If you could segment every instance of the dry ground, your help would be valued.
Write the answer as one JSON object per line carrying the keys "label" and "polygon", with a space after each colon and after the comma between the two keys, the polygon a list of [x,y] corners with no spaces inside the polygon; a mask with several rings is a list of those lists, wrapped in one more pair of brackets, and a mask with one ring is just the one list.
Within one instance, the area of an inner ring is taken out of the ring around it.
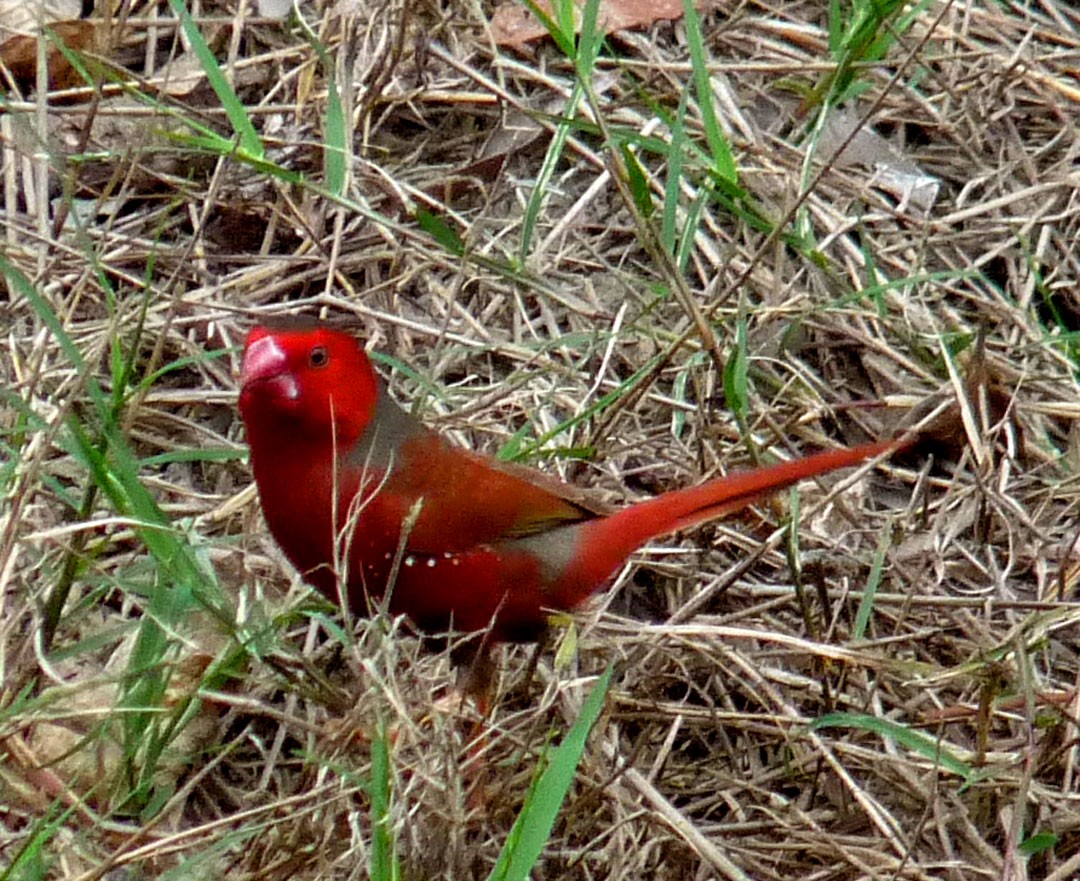
{"label": "dry ground", "polygon": [[[614,181],[629,161],[580,110],[528,233],[531,200],[574,78],[550,40],[523,56],[494,45],[489,3],[304,3],[305,28],[237,15],[237,3],[203,0],[199,26],[263,138],[272,169],[193,138],[194,129],[233,137],[220,100],[162,8],[132,4],[127,22],[93,44],[134,76],[135,91],[47,109],[31,95],[4,116],[3,486],[0,860],[17,878],[348,878],[369,876],[372,741],[390,730],[392,832],[406,879],[485,877],[506,837],[545,746],[570,726],[595,675],[614,662],[615,682],[535,878],[1066,879],[1080,875],[1077,724],[1076,392],[1080,213],[1080,17],[1066,2],[929,2],[877,29],[893,38],[881,62],[852,68],[861,92],[814,129],[833,67],[825,2],[725,3],[702,13],[718,116],[732,143],[742,197],[767,223],[710,192],[703,128],[682,20],[616,36],[596,65],[594,106],[612,139],[631,145],[658,212],[649,217]],[[238,343],[259,316],[300,312],[344,318],[382,354],[393,394],[466,445],[491,452],[511,447],[522,460],[614,502],[630,501],[764,459],[885,434],[943,407],[951,422],[920,455],[819,482],[742,517],[645,549],[531,671],[527,650],[507,650],[495,709],[478,741],[471,711],[433,712],[453,678],[447,658],[385,622],[357,625],[355,639],[285,569],[261,525],[234,404]],[[201,568],[193,606],[173,606],[175,565],[139,512],[139,486],[174,520],[174,537]],[[320,186],[333,130],[329,68],[349,119],[348,177],[337,201]],[[681,272],[651,235],[677,200],[676,231],[692,228]],[[866,163],[940,182],[936,201],[893,187]],[[834,156],[864,115],[875,132],[858,162]],[[147,649],[150,618],[160,623],[152,670],[131,662]],[[138,486],[124,484],[123,437],[134,454]],[[681,97],[689,93],[683,142],[671,133]],[[42,640],[42,621],[64,600],[54,639]],[[66,351],[46,320],[52,311],[73,345]],[[844,725],[809,727],[836,712]]]}

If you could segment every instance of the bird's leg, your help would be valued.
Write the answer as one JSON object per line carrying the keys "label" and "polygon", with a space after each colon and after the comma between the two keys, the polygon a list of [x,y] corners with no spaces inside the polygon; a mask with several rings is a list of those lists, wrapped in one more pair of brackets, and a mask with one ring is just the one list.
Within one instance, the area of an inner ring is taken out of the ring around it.
{"label": "bird's leg", "polygon": [[538,634],[537,639],[529,656],[526,667],[523,687],[526,695],[530,693],[542,653],[551,646],[551,631],[547,626]]}
{"label": "bird's leg", "polygon": [[492,652],[494,646],[486,633],[478,639],[474,637],[465,641],[454,648],[451,653],[452,660],[457,666],[457,690],[463,699],[470,698],[474,704],[480,716],[486,719],[491,713],[496,670]]}
{"label": "bird's leg", "polygon": [[491,713],[496,669],[492,653],[494,645],[486,632],[482,637],[474,635],[458,643],[451,651],[451,659],[457,669],[457,678],[452,697],[454,708],[459,712],[464,709],[466,702],[471,702],[479,715],[465,725],[466,746],[460,767],[463,781],[466,786],[466,805],[471,808],[482,808],[486,802],[490,774],[485,755],[489,741],[487,720]]}

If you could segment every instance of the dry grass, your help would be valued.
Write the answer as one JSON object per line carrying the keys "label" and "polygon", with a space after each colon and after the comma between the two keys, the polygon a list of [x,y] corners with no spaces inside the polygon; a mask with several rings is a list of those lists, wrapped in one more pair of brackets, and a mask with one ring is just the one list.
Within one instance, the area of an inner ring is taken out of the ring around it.
{"label": "dry grass", "polygon": [[[88,420],[88,373],[109,387],[109,348],[117,341],[138,351],[136,379],[181,361],[126,402],[117,420],[138,456],[243,448],[234,402],[237,343],[258,316],[306,311],[348,319],[375,348],[416,372],[392,371],[391,390],[465,445],[493,452],[517,436],[527,444],[621,388],[615,404],[559,434],[528,460],[611,501],[628,501],[746,464],[748,444],[725,404],[719,367],[610,174],[612,152],[585,126],[574,131],[552,178],[528,255],[515,270],[524,212],[573,73],[548,43],[527,60],[494,50],[484,4],[316,2],[304,13],[336,61],[353,125],[348,204],[165,136],[193,118],[229,136],[217,98],[201,77],[152,108],[122,96],[42,111],[33,100],[5,115],[5,257],[32,280],[90,366],[80,375],[26,297],[12,286],[5,302],[2,577],[3,741],[0,864],[43,847],[14,877],[348,878],[368,873],[370,744],[383,724],[392,732],[393,829],[406,878],[482,878],[493,864],[551,733],[566,731],[593,676],[613,661],[619,673],[536,878],[1065,879],[1078,875],[1076,516],[1076,372],[1080,21],[1068,3],[929,3],[880,64],[859,71],[869,89],[854,104],[911,164],[941,180],[941,196],[925,213],[880,189],[864,166],[805,162],[804,124],[788,83],[817,84],[830,68],[822,3],[730,4],[704,18],[720,109],[746,192],[775,219],[798,217],[817,241],[818,261],[711,204],[681,276],[695,309],[712,317],[719,355],[730,359],[737,319],[746,319],[750,382],[746,423],[756,451],[792,452],[884,434],[943,403],[964,425],[930,465],[908,459],[804,489],[796,542],[786,500],[639,553],[612,590],[577,618],[576,643],[542,655],[533,673],[525,649],[507,649],[496,710],[480,734],[468,715],[433,711],[452,678],[447,658],[383,623],[359,624],[355,643],[327,634],[328,611],[290,580],[266,533],[239,457],[145,462],[138,475],[194,548],[215,566],[228,616],[192,615],[168,624],[166,713],[199,687],[203,700],[153,766],[153,785],[131,797],[141,757],[122,745],[117,703],[154,572],[139,533],[99,495],[79,511],[90,478],[66,444],[70,419]],[[201,25],[278,164],[319,178],[327,103],[326,74],[304,35],[206,0]],[[681,22],[619,37],[597,74],[598,101],[609,127],[670,137],[649,102],[673,112],[692,77]],[[173,30],[137,6],[115,57],[141,76],[177,75]],[[833,711],[864,714],[926,732],[973,773],[968,785],[929,756],[861,728],[807,727]],[[73,558],[77,577],[50,653],[41,647],[41,608]],[[437,246],[412,218],[418,205],[443,218],[465,241],[464,257]],[[34,144],[45,126],[55,158],[94,153],[93,161],[51,165]],[[667,354],[645,387],[631,392],[627,380],[659,352]],[[1051,831],[1058,841],[1028,860],[1021,842]],[[640,160],[663,194],[664,162],[645,150]],[[855,639],[859,606],[875,587],[865,639]],[[691,100],[686,127],[700,141],[699,110]],[[686,174],[684,207],[704,179]]]}

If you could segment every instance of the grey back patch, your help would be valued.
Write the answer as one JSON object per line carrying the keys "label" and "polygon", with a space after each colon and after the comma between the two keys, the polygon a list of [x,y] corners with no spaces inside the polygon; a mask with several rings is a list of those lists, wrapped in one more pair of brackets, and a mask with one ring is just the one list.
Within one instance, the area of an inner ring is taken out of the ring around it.
{"label": "grey back patch", "polygon": [[583,524],[576,523],[560,526],[528,536],[511,540],[500,544],[509,549],[524,551],[534,556],[541,563],[541,573],[546,586],[552,586],[559,580],[579,551]]}
{"label": "grey back patch", "polygon": [[369,468],[382,473],[389,473],[400,454],[400,450],[406,442],[429,432],[417,419],[397,405],[389,396],[380,380],[378,381],[378,392],[375,409],[367,428],[355,446],[348,453],[346,463],[359,469]]}

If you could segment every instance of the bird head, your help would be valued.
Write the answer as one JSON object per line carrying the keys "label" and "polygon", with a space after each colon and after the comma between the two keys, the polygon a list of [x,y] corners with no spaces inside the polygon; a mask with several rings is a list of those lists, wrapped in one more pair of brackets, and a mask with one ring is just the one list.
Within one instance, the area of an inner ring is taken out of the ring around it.
{"label": "bird head", "polygon": [[250,435],[255,425],[288,427],[311,433],[312,440],[330,437],[339,445],[352,443],[362,434],[372,416],[378,397],[377,378],[359,340],[344,331],[321,324],[293,327],[256,326],[248,335],[242,360],[239,405]]}

